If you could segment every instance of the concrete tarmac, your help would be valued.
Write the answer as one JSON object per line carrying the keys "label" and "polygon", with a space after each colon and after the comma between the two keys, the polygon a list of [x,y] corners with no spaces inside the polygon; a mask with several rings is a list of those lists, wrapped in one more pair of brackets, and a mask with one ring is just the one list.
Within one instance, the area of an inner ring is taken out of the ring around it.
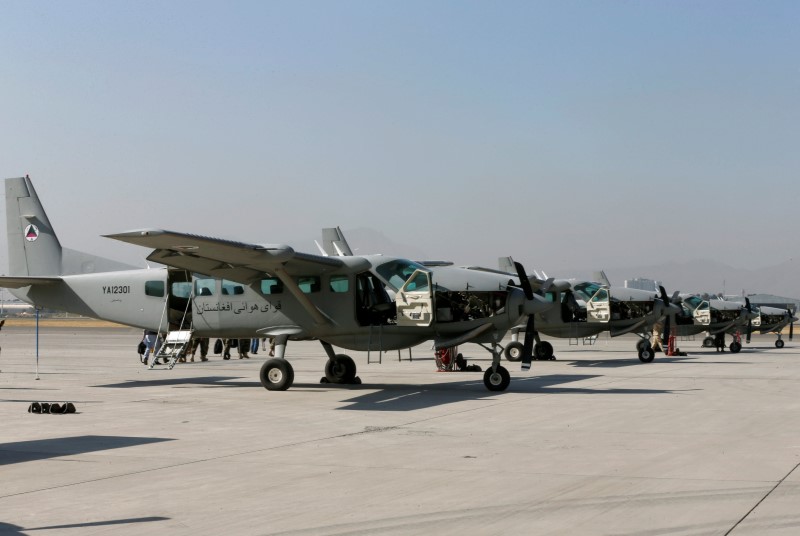
{"label": "concrete tarmac", "polygon": [[[396,351],[383,355],[383,364],[367,364],[366,353],[348,352],[357,362],[362,386],[319,384],[326,358],[318,342],[290,342],[287,354],[295,369],[295,386],[287,392],[266,392],[257,379],[264,352],[250,358],[179,364],[172,370],[146,370],[135,351],[141,332],[126,328],[44,328],[39,340],[39,376],[36,380],[34,329],[5,327],[0,336],[0,532],[11,534],[249,534],[324,535],[365,534],[507,535],[511,534],[704,535],[800,534],[800,343],[777,350],[772,336],[756,336],[738,355],[700,348],[700,339],[678,343],[690,356],[669,358],[657,353],[655,363],[641,364],[635,355],[633,337],[602,338],[592,347],[552,339],[558,361],[533,363],[532,371],[522,374],[518,363],[505,363],[513,379],[506,393],[489,393],[482,384],[482,373],[437,373],[428,345],[413,349],[414,360],[398,362]],[[74,402],[78,412],[71,415],[39,415],[26,413],[33,401]],[[488,367],[488,353],[473,344],[461,348],[472,364]]]}

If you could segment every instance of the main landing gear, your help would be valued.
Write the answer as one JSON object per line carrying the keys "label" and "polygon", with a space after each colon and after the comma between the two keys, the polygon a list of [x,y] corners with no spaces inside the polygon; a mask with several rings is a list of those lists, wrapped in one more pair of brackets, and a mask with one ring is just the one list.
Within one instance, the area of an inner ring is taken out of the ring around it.
{"label": "main landing gear", "polygon": [[[552,344],[546,341],[542,341],[535,344],[533,350],[533,360],[555,360],[554,351]],[[513,362],[519,362],[522,358],[523,343],[516,341],[512,341],[504,348],[504,354],[507,360]]]}
{"label": "main landing gear", "polygon": [[[262,386],[268,390],[277,391],[283,391],[288,389],[292,386],[294,379],[293,367],[284,357],[287,338],[276,337],[275,346],[275,358],[269,359],[262,365],[259,376]],[[353,359],[343,354],[335,354],[330,343],[321,342],[329,357],[324,370],[325,376],[321,379],[321,383],[344,384],[360,384],[361,380],[356,376],[357,368]]]}
{"label": "main landing gear", "polygon": [[775,347],[779,349],[783,348],[785,344],[783,340],[779,337],[775,342]]}

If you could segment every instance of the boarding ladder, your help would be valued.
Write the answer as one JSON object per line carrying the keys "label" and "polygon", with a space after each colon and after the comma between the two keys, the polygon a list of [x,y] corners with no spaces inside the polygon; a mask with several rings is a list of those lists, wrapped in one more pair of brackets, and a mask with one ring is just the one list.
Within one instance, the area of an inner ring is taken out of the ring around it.
{"label": "boarding ladder", "polygon": [[190,348],[188,348],[192,338],[193,330],[176,330],[168,332],[166,337],[155,357],[153,357],[149,367],[151,369],[155,366],[158,359],[164,360],[170,370],[174,367],[179,358],[184,357]]}
{"label": "boarding ladder", "polygon": [[[193,332],[190,325],[188,329],[184,329],[184,325],[187,324],[187,314],[192,302],[194,290],[193,286],[190,295],[180,323],[179,329],[175,330],[167,331],[166,337],[156,353],[155,351],[150,358],[149,369],[153,369],[157,365],[159,360],[163,360],[169,370],[173,369],[179,359],[186,356],[190,348]],[[157,337],[161,336],[163,326],[167,315],[168,301],[168,296],[167,296],[162,314]],[[169,321],[166,321],[166,325],[169,326]]]}
{"label": "boarding ladder", "polygon": [[[382,356],[384,352],[382,345],[382,338],[383,324],[370,324],[368,343],[367,348],[367,363],[370,364],[374,363],[378,364],[382,364]],[[372,358],[371,351],[374,329],[377,329],[378,333],[377,335],[378,339],[378,354],[377,358]],[[411,348],[408,348],[409,357],[408,360],[413,362]],[[398,361],[402,361],[401,349],[398,349]]]}

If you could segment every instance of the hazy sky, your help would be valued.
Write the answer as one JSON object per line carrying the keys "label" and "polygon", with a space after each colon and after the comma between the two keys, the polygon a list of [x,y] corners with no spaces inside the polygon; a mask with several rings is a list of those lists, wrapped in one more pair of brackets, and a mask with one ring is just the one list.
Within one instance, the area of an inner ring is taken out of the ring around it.
{"label": "hazy sky", "polygon": [[345,2],[3,1],[0,20],[0,164],[3,178],[30,174],[64,245],[128,261],[142,258],[147,251],[99,237],[103,234],[154,226],[261,243],[287,242],[305,252],[321,227],[372,227],[398,243],[415,244],[427,257],[494,266],[499,255],[510,255],[555,274],[561,269],[651,264],[661,257],[679,261],[705,257],[748,269],[797,257],[798,171],[800,167],[800,2],[754,1]]}

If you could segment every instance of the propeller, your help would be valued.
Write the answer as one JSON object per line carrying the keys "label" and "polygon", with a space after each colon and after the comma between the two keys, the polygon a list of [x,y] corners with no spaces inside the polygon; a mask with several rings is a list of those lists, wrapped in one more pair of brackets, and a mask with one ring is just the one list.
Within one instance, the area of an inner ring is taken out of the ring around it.
{"label": "propeller", "polygon": [[793,332],[794,318],[795,318],[792,312],[789,308],[787,308],[787,312],[789,315],[790,321],[789,340],[793,340]]}
{"label": "propeller", "polygon": [[659,286],[660,293],[661,295],[661,299],[664,303],[667,312],[665,320],[664,329],[662,335],[662,346],[669,348],[669,340],[671,328],[671,316],[672,316],[669,312],[670,299],[667,294],[665,289],[663,286]]}
{"label": "propeller", "polygon": [[746,304],[746,308],[748,312],[748,322],[747,327],[746,342],[749,343],[751,342],[752,324],[752,320],[751,316],[752,310],[752,306],[750,301],[748,297],[745,297]]}
{"label": "propeller", "polygon": [[[529,314],[527,320],[523,345],[522,354],[522,370],[529,370],[531,365],[534,337],[535,337],[534,314]],[[520,285],[525,295],[526,299],[530,300],[534,300],[534,294],[525,270],[521,263],[515,261],[514,265],[520,280]]]}

